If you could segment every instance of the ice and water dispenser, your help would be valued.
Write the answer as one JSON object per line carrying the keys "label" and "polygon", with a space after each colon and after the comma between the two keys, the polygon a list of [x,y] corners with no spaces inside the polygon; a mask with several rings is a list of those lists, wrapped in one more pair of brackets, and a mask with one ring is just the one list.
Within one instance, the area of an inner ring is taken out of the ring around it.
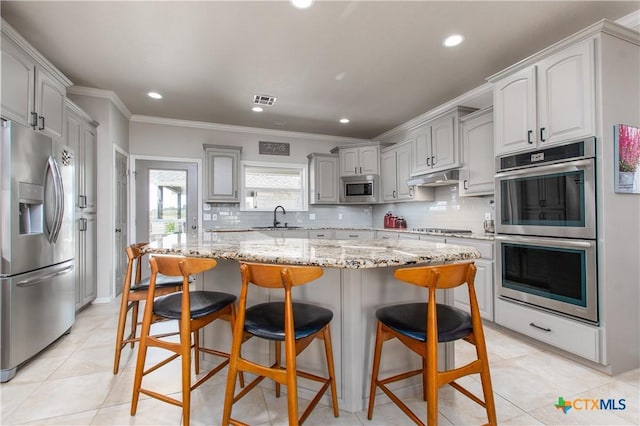
{"label": "ice and water dispenser", "polygon": [[18,199],[19,203],[19,234],[37,234],[43,232],[43,186],[35,184],[19,182],[19,195]]}

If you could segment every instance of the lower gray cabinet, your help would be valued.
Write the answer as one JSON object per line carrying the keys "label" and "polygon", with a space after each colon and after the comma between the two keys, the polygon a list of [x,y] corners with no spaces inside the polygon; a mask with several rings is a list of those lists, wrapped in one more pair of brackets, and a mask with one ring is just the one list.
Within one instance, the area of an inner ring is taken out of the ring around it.
{"label": "lower gray cabinet", "polygon": [[76,220],[77,225],[76,234],[76,310],[80,309],[94,300],[97,294],[97,237],[96,214],[79,214]]}

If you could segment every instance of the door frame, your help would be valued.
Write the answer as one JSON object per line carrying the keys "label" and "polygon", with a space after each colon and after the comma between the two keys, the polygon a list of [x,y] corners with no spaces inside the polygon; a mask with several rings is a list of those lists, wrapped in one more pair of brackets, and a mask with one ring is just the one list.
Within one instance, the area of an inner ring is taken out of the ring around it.
{"label": "door frame", "polygon": [[[131,156],[127,151],[115,144],[114,143],[113,160],[113,183],[112,200],[113,212],[112,210],[113,228],[115,229],[117,214],[117,193],[118,189],[116,184],[117,178],[117,154],[120,154],[124,156],[126,161],[127,179],[127,193],[125,198],[126,204],[127,238],[128,240],[131,224],[131,204],[130,200],[132,191],[130,186],[131,182],[130,178],[131,174]],[[116,267],[117,265],[114,258],[112,265],[113,271],[113,280],[111,294],[115,299],[122,290],[122,283],[117,281]],[[116,245],[116,239],[112,232],[112,253],[116,253],[119,249]],[[124,243],[128,245],[129,241]]]}
{"label": "door frame", "polygon": [[[190,162],[197,163],[197,171],[196,176],[198,188],[197,189],[197,210],[196,212],[199,232],[203,232],[202,227],[203,186],[202,177],[202,166],[203,162],[202,158],[176,157],[153,156],[145,155],[131,155],[130,162],[129,188],[135,188],[135,177],[136,173],[135,166],[137,160],[152,161],[179,162]],[[135,219],[136,215],[135,192],[130,190],[129,207],[130,205],[129,226],[129,244],[132,243],[131,239],[137,234]]]}

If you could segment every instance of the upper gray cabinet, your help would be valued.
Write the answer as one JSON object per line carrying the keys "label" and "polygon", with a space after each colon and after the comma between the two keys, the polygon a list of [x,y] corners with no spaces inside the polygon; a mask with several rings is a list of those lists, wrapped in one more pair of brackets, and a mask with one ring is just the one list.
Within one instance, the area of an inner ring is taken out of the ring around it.
{"label": "upper gray cabinet", "polygon": [[379,145],[368,145],[364,146],[343,148],[339,148],[340,176],[353,176],[379,174]]}
{"label": "upper gray cabinet", "polygon": [[541,59],[535,63],[524,68],[500,74],[489,79],[494,85],[495,131],[495,155],[501,155],[561,143],[584,137],[593,136],[595,129],[595,39],[587,39]]}
{"label": "upper gray cabinet", "polygon": [[462,143],[462,165],[460,172],[459,192],[461,196],[489,195],[494,193],[494,133],[493,107],[491,107],[466,115],[460,119],[460,128]]}
{"label": "upper gray cabinet", "polygon": [[54,67],[6,23],[2,20],[2,41],[1,45],[2,53],[2,72],[1,83],[2,87],[1,108],[3,117],[29,127],[54,139],[62,142],[64,135],[64,105],[66,94],[66,87],[72,83]]}
{"label": "upper gray cabinet", "polygon": [[80,209],[84,212],[96,212],[97,204],[97,128],[98,124],[94,121],[83,111],[70,100],[66,100],[65,107],[66,124],[65,135],[66,144],[75,151],[76,165],[76,178],[77,192],[76,208]]}
{"label": "upper gray cabinet", "polygon": [[242,148],[233,146],[224,146],[204,144],[203,147],[205,151],[205,174],[206,178],[204,202],[222,202],[239,203],[239,166],[240,156]]}
{"label": "upper gray cabinet", "polygon": [[313,153],[308,155],[309,161],[309,204],[339,204],[339,184],[338,169],[339,157],[333,154]]}
{"label": "upper gray cabinet", "polygon": [[413,142],[413,153],[411,175],[420,175],[455,168],[460,165],[459,152],[458,119],[462,116],[475,110],[464,107],[457,107],[435,119],[427,121],[411,130],[410,137]]}

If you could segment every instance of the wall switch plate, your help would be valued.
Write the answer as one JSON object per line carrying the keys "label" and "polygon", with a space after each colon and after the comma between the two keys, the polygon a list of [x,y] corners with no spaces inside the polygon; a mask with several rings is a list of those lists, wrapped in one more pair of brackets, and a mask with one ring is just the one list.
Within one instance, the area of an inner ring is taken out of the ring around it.
{"label": "wall switch plate", "polygon": [[315,213],[310,213],[309,216],[309,220],[315,220],[316,218],[316,217]]}
{"label": "wall switch plate", "polygon": [[211,214],[211,220],[213,221],[217,221],[218,219],[218,218],[217,214]]}
{"label": "wall switch plate", "polygon": [[212,215],[208,213],[204,213],[206,214],[203,214],[203,220],[206,221],[211,221],[211,219]]}
{"label": "wall switch plate", "polygon": [[207,203],[204,203],[203,206],[203,210],[206,211],[211,211],[211,205]]}
{"label": "wall switch plate", "polygon": [[338,220],[342,220],[343,216],[342,213],[338,213]]}

